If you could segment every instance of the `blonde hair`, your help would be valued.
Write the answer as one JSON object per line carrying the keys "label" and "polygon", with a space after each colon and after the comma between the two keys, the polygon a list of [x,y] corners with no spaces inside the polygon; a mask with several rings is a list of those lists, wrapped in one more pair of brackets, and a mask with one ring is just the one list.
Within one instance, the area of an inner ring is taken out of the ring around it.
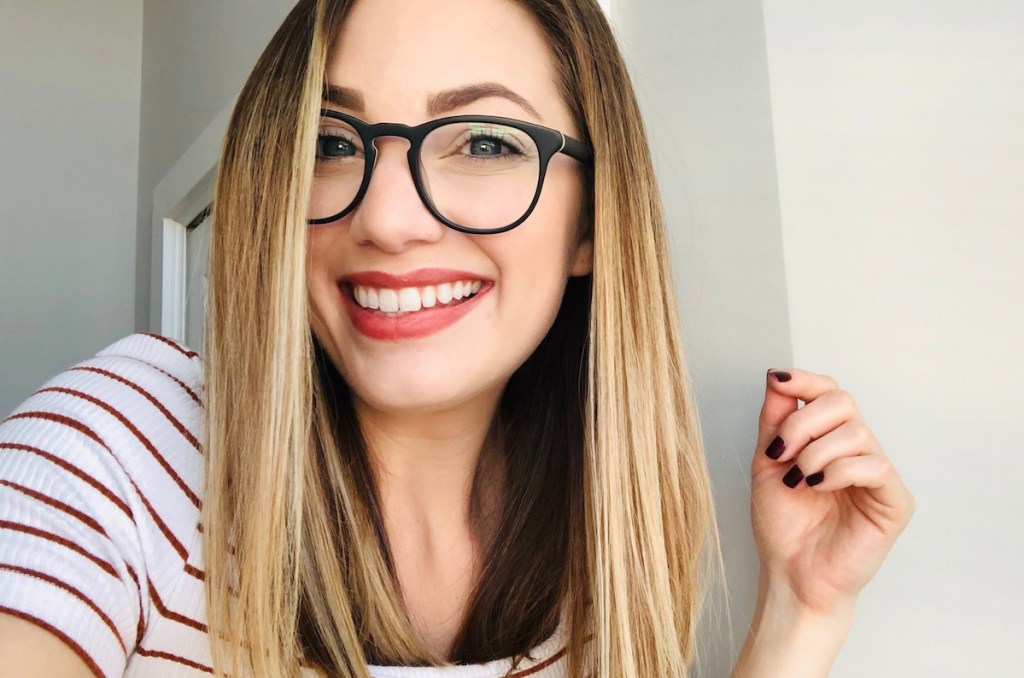
{"label": "blonde hair", "polygon": [[[711,565],[722,565],[711,492],[694,402],[683,356],[660,204],[643,125],[629,78],[603,13],[593,1],[519,0],[546,33],[576,127],[595,149],[583,212],[594,246],[593,276],[571,281],[552,331],[507,386],[501,413],[510,486],[502,520],[455,652],[461,662],[524,653],[552,632],[562,612],[567,617],[570,674],[609,677],[685,676],[695,654],[695,632]],[[299,661],[338,676],[366,676],[366,662],[413,665],[443,663],[418,639],[402,606],[364,445],[345,385],[310,334],[306,282],[306,206],[327,54],[350,2],[301,0],[287,17],[254,68],[238,99],[225,137],[216,188],[206,337],[206,483],[203,516],[208,621],[216,674],[295,675]],[[554,365],[560,377],[539,388]]]}

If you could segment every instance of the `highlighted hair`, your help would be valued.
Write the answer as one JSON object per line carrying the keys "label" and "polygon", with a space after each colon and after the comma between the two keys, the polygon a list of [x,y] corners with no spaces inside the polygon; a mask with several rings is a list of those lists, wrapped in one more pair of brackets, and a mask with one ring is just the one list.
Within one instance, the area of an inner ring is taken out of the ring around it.
{"label": "highlighted hair", "polygon": [[[451,659],[469,663],[522,654],[548,637],[564,613],[568,622],[570,676],[592,674],[603,678],[685,676],[695,656],[695,631],[709,572],[722,566],[709,480],[678,324],[660,203],[642,121],[629,78],[604,15],[591,0],[517,0],[545,32],[576,127],[595,149],[595,162],[587,174],[582,228],[594,239],[593,275],[571,280],[554,326],[532,357],[511,377],[496,421],[508,473],[504,507]],[[350,3],[343,0],[300,0],[267,46],[238,98],[224,143],[216,186],[206,338],[206,486],[203,510],[207,611],[216,674],[248,673],[258,677],[296,676],[300,662],[335,676],[367,676],[366,663],[417,665],[444,663],[415,635],[403,605],[381,520],[375,484],[347,387],[311,336],[306,281],[306,209],[328,51]]]}

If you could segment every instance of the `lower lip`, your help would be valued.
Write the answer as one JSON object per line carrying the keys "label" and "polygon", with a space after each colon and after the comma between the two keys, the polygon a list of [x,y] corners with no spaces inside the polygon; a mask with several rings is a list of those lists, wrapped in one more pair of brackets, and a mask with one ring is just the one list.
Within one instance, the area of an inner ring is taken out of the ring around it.
{"label": "lower lip", "polygon": [[453,324],[475,308],[481,298],[489,292],[493,285],[484,283],[480,290],[467,300],[455,305],[431,308],[394,317],[389,317],[372,310],[362,308],[353,300],[351,286],[344,284],[339,286],[346,310],[355,329],[366,337],[377,340],[395,340],[419,338],[439,332]]}

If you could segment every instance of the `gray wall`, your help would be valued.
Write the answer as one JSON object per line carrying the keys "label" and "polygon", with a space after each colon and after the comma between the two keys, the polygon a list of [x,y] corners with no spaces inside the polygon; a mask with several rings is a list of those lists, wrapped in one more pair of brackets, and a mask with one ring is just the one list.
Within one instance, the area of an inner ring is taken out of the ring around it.
{"label": "gray wall", "polygon": [[694,0],[683,3],[629,0],[612,0],[612,18],[637,88],[656,162],[672,244],[687,356],[696,391],[721,526],[732,625],[718,629],[712,619],[702,630],[704,663],[698,675],[714,678],[727,675],[743,642],[755,602],[758,565],[749,518],[749,471],[767,368],[791,365],[787,296],[778,207],[763,24],[760,0]]}
{"label": "gray wall", "polygon": [[134,285],[142,7],[136,0],[51,0],[32,2],[0,1],[0,362],[0,416],[4,416],[48,378],[133,330],[134,321]]}
{"label": "gray wall", "polygon": [[159,307],[158,292],[151,283],[160,268],[159,235],[154,248],[153,227],[153,190],[179,158],[222,110],[232,104],[246,77],[277,27],[294,4],[294,0],[216,0],[147,0],[144,4],[141,106],[141,131],[138,161],[137,243],[135,257],[135,327],[141,331],[157,329],[160,319],[150,314]]}
{"label": "gray wall", "polygon": [[783,229],[795,362],[833,374],[857,396],[867,421],[917,497],[918,513],[879,574],[860,597],[859,620],[837,661],[833,678],[869,676],[1024,676],[1024,531],[1019,523],[1024,513],[1024,357],[1024,33],[1024,3],[999,0],[882,0],[842,1],[764,0]]}

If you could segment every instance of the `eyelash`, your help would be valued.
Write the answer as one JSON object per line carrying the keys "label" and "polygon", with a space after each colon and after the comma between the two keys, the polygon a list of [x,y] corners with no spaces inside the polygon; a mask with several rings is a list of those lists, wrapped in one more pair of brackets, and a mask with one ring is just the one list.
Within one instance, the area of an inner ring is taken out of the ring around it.
{"label": "eyelash", "polygon": [[[507,149],[510,155],[520,156],[524,155],[523,150],[517,145],[499,137],[485,132],[480,132],[470,131],[464,139],[463,144],[482,139],[491,140]],[[480,160],[488,160],[503,157],[501,156],[471,156],[470,157]]]}
{"label": "eyelash", "polygon": [[[357,153],[361,152],[361,147],[360,146],[361,140],[357,139],[353,139],[347,134],[325,130],[319,130],[317,136],[317,148],[319,151],[319,144],[322,139],[328,139],[339,138],[344,140],[356,148]],[[325,158],[317,155],[317,160],[323,162],[336,160],[339,158]]]}

